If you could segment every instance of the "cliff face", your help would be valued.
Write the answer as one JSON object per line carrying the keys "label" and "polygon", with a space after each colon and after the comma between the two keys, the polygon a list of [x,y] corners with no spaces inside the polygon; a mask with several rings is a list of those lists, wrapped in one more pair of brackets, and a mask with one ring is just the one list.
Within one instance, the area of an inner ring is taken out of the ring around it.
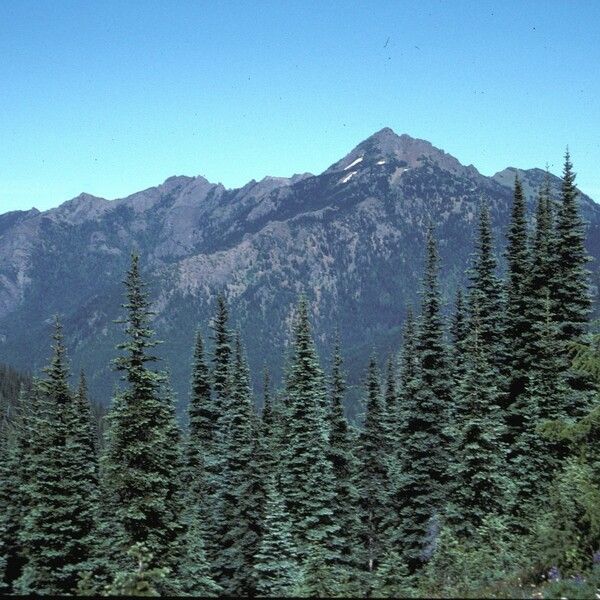
{"label": "cliff face", "polygon": [[[473,224],[481,197],[490,202],[499,251],[504,242],[504,231],[508,220],[515,172],[520,173],[531,206],[545,173],[538,169],[523,171],[510,168],[489,178],[426,142],[385,129],[370,137],[320,175],[301,174],[290,178],[266,178],[232,191],[199,177],[171,177],[160,185],[114,202],[83,194],[52,210],[9,213],[0,216],[0,360],[28,370],[41,367],[48,353],[51,315],[62,315],[74,369],[86,368],[93,394],[107,401],[116,380],[109,364],[121,331],[113,322],[121,313],[122,281],[132,248],[138,249],[155,304],[157,332],[165,342],[159,349],[170,369],[181,401],[187,392],[192,341],[197,326],[207,337],[216,293],[223,290],[231,304],[232,324],[241,328],[255,375],[266,362],[280,375],[291,306],[302,291],[312,302],[315,332],[324,359],[335,329],[339,327],[347,358],[350,381],[360,382],[366,358],[373,348],[382,353],[397,348],[406,305],[417,303],[425,229],[431,221],[436,227],[443,264],[443,291],[449,302],[457,284],[463,283],[473,235]],[[581,194],[582,212],[588,224],[588,249],[595,258],[600,256],[600,206]],[[559,179],[551,179],[558,191]]]}

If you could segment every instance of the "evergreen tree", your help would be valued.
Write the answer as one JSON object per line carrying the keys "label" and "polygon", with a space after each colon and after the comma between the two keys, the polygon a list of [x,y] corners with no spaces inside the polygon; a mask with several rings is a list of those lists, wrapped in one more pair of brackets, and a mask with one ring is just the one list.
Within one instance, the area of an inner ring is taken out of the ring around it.
{"label": "evergreen tree", "polygon": [[291,531],[291,523],[282,498],[277,488],[275,475],[271,475],[267,481],[266,490],[266,500],[264,530],[256,557],[254,566],[257,582],[257,591],[262,596],[284,597],[292,595],[298,584],[300,575],[297,552]]}
{"label": "evergreen tree", "polygon": [[406,566],[403,562],[400,553],[395,551],[391,551],[386,554],[377,570],[375,574],[372,592],[372,596],[378,598],[400,598],[411,597],[415,594],[412,579]]}
{"label": "evergreen tree", "polygon": [[116,347],[126,352],[115,360],[115,367],[124,373],[125,386],[116,397],[108,417],[109,426],[102,464],[103,485],[106,496],[104,501],[109,508],[111,540],[110,568],[114,571],[122,569],[127,563],[127,552],[137,544],[142,544],[153,557],[151,566],[170,568],[169,577],[163,582],[165,591],[177,591],[176,570],[181,561],[182,539],[184,532],[181,510],[181,479],[183,459],[180,436],[171,399],[165,397],[163,385],[164,376],[150,369],[147,364],[158,359],[148,352],[158,344],[150,327],[151,312],[147,293],[139,272],[139,257],[134,253],[125,282],[127,301],[123,306],[128,313],[124,322],[127,340]]}
{"label": "evergreen tree", "polygon": [[187,508],[187,518],[185,540],[185,551],[180,568],[181,587],[183,592],[190,595],[203,597],[220,595],[222,591],[221,587],[217,585],[212,577],[210,566],[207,559],[204,546],[204,535],[205,527],[203,521],[204,517],[200,502],[194,503],[194,498],[189,498]]}
{"label": "evergreen tree", "polygon": [[[503,299],[501,283],[496,274],[497,263],[495,259],[489,208],[485,201],[480,207],[478,237],[472,267],[469,273],[469,317],[473,316],[473,306],[477,305],[479,329],[482,346],[489,353],[492,366],[500,373],[501,369],[505,371],[506,360],[505,355],[503,323]],[[503,390],[505,386],[505,380],[498,378],[498,389]]]}
{"label": "evergreen tree", "polygon": [[192,371],[191,393],[188,411],[189,429],[186,447],[186,468],[184,480],[186,488],[186,504],[195,506],[197,523],[203,542],[215,528],[213,520],[216,509],[213,496],[207,480],[207,471],[214,472],[214,466],[217,461],[215,428],[217,417],[211,393],[210,374],[205,358],[203,341],[199,331],[196,338]]}
{"label": "evergreen tree", "polygon": [[359,477],[361,534],[362,545],[365,550],[365,566],[369,571],[373,571],[382,555],[387,543],[386,534],[387,514],[389,510],[389,483],[388,460],[389,441],[387,435],[385,409],[379,383],[379,373],[375,359],[371,357],[368,368],[366,385],[367,397],[367,409],[362,433],[360,439],[360,473]]}
{"label": "evergreen tree", "polygon": [[291,358],[286,392],[287,398],[286,420],[282,450],[283,471],[282,476],[283,493],[286,501],[286,507],[292,520],[294,536],[300,558],[305,557],[310,546],[322,546],[330,560],[338,559],[340,546],[339,531],[332,509],[334,494],[334,483],[332,469],[326,455],[328,438],[322,408],[325,396],[324,377],[318,361],[310,329],[307,300],[302,296],[297,307],[293,335],[293,357]]}
{"label": "evergreen tree", "polygon": [[36,415],[30,434],[36,438],[27,466],[25,492],[27,496],[27,511],[21,524],[20,534],[27,562],[19,579],[17,587],[20,593],[55,594],[69,594],[76,588],[79,572],[90,567],[94,541],[96,468],[92,451],[86,443],[89,439],[90,421],[85,422],[85,407],[74,399],[68,385],[69,373],[61,326],[56,319],[50,365],[45,370],[47,378],[39,383],[39,411]]}
{"label": "evergreen tree", "polygon": [[529,252],[525,200],[521,183],[517,175],[514,185],[514,193],[511,220],[507,236],[508,243],[506,253],[508,267],[506,289],[506,313],[505,330],[507,354],[507,363],[506,368],[509,375],[507,404],[511,404],[524,392],[530,368],[529,341],[532,331],[529,316],[529,308],[531,301],[529,283],[531,264]]}
{"label": "evergreen tree", "polygon": [[353,452],[354,441],[344,414],[344,405],[345,383],[343,371],[343,362],[338,338],[334,349],[330,381],[329,433],[328,458],[332,466],[334,481],[334,493],[332,509],[338,525],[341,544],[340,549],[340,564],[350,572],[358,567],[357,547],[359,542],[359,535],[360,523],[357,510],[359,497],[356,481],[358,465]]}
{"label": "evergreen tree", "polygon": [[578,193],[575,184],[575,175],[568,150],[566,151],[564,163],[560,204],[556,226],[556,257],[555,266],[557,270],[556,287],[553,291],[559,328],[559,340],[565,342],[576,341],[584,333],[591,304],[587,271],[585,266],[589,259],[584,246],[585,237],[584,226],[579,214],[577,199]]}
{"label": "evergreen tree", "polygon": [[[27,493],[27,484],[33,473],[28,466],[36,454],[32,450],[32,442],[33,422],[37,423],[37,389],[27,389],[22,385],[10,418],[3,421],[0,433],[0,565],[0,593],[10,593],[14,583],[19,577],[25,562],[25,551],[22,543],[21,528],[29,507],[29,497]],[[36,439],[39,444],[43,441]]]}
{"label": "evergreen tree", "polygon": [[455,394],[465,376],[466,371],[467,349],[468,325],[462,290],[459,288],[456,295],[455,308],[450,327],[450,332],[452,345],[451,350],[451,362],[452,382],[453,390]]}
{"label": "evergreen tree", "polygon": [[260,524],[262,516],[260,512],[262,501],[258,467],[254,452],[253,409],[248,368],[242,349],[239,333],[235,341],[235,352],[232,373],[232,380],[229,384],[229,398],[226,427],[226,435],[223,446],[224,455],[222,462],[224,469],[221,493],[221,512],[220,551],[216,564],[219,574],[218,581],[227,595],[241,595],[252,594],[255,589],[255,583],[253,564],[261,532]]}
{"label": "evergreen tree", "polygon": [[432,230],[427,235],[427,257],[424,277],[421,321],[415,349],[418,359],[416,376],[405,389],[406,398],[403,408],[403,438],[405,462],[394,492],[396,508],[399,512],[399,529],[396,535],[402,546],[405,561],[411,570],[418,568],[428,558],[430,541],[434,540],[439,526],[439,514],[444,502],[444,489],[447,479],[448,458],[447,453],[448,442],[445,431],[450,402],[448,383],[449,373],[443,336],[443,325],[440,309],[441,300],[438,285],[438,254]]}
{"label": "evergreen tree", "polygon": [[389,355],[386,366],[386,370],[384,400],[384,423],[387,451],[390,456],[395,453],[399,442],[398,436],[399,432],[399,425],[398,421],[400,412],[399,401],[396,378],[396,366],[393,357]]}
{"label": "evergreen tree", "polygon": [[450,521],[458,537],[472,536],[488,514],[500,514],[505,508],[509,497],[508,480],[505,473],[506,449],[502,441],[504,423],[498,404],[498,392],[492,367],[489,363],[489,353],[483,346],[479,331],[478,309],[475,301],[468,340],[468,356],[465,376],[460,388],[459,403],[455,408],[455,437],[452,448],[453,462],[451,468],[452,493],[450,500]]}

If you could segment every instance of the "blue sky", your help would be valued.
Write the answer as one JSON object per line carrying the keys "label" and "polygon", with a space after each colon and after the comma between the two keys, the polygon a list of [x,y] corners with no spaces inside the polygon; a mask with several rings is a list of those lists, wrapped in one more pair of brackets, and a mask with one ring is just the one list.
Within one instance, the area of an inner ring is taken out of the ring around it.
{"label": "blue sky", "polygon": [[288,176],[296,172],[320,172],[369,135],[384,126],[428,140],[488,175],[509,165],[527,168],[549,164],[552,171],[559,172],[565,145],[570,146],[581,189],[600,202],[600,3],[596,1],[426,1],[413,2],[205,1],[51,1],[2,0],[0,12],[0,211],[52,207],[84,191],[111,199],[160,183],[171,174],[201,175],[232,188],[268,175]]}

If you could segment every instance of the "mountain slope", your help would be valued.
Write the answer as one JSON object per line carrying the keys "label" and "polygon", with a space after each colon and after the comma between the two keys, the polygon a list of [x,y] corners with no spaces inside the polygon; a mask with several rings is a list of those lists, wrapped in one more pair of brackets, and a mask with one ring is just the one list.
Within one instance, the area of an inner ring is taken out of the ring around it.
{"label": "mountain slope", "polygon": [[[319,175],[303,174],[288,178],[268,178],[231,191],[200,177],[171,177],[161,184],[115,202],[83,194],[50,211],[0,215],[0,359],[31,370],[43,365],[51,315],[62,314],[74,368],[85,367],[95,395],[108,400],[115,381],[109,362],[121,332],[111,321],[120,315],[121,282],[132,248],[138,248],[155,303],[156,326],[165,343],[160,348],[174,376],[176,389],[182,398],[187,392],[192,338],[197,325],[207,337],[216,293],[223,289],[231,303],[233,322],[241,328],[255,373],[266,363],[280,376],[291,306],[302,291],[311,299],[317,339],[322,352],[328,351],[334,329],[339,326],[347,354],[350,380],[359,382],[366,357],[373,348],[381,352],[397,347],[406,305],[417,302],[424,232],[430,221],[436,225],[443,265],[444,295],[449,301],[457,284],[464,281],[478,202],[484,197],[490,201],[497,239],[501,241],[508,219],[515,169],[508,169],[489,178],[426,142],[383,128]],[[595,257],[600,256],[600,206],[581,194],[582,213],[589,222],[589,249]],[[521,172],[530,205],[545,172],[535,169]],[[556,189],[560,180],[551,178]]]}

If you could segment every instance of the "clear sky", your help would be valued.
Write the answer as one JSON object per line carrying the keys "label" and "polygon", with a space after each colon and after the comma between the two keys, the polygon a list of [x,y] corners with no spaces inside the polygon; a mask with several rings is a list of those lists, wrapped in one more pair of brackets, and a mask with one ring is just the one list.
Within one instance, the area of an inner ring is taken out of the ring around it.
{"label": "clear sky", "polygon": [[267,175],[288,176],[296,172],[321,172],[361,141],[383,126],[428,140],[488,175],[508,166],[560,168],[565,145],[570,145],[580,188],[600,202],[600,3],[596,1],[398,1],[327,2],[315,1],[119,1],[1,0],[0,5],[0,211],[52,207],[84,191],[111,199],[160,183],[170,175],[199,175],[232,188]]}

